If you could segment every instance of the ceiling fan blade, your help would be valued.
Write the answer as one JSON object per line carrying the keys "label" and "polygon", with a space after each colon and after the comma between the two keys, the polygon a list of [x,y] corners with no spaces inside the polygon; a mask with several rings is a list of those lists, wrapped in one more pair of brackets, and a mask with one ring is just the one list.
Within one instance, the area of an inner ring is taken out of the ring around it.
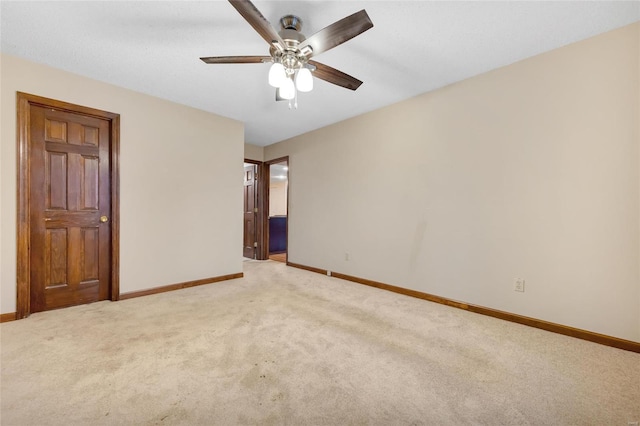
{"label": "ceiling fan blade", "polygon": [[281,51],[285,48],[285,43],[276,30],[254,5],[248,0],[228,0],[231,4],[259,34],[269,44],[274,46]]}
{"label": "ceiling fan blade", "polygon": [[208,64],[228,64],[251,63],[258,63],[269,62],[273,59],[269,56],[220,56],[218,57],[201,57],[200,59],[204,62]]}
{"label": "ceiling fan blade", "polygon": [[373,27],[373,23],[364,9],[334,23],[312,35],[302,42],[299,47],[302,52],[306,46],[312,47],[312,52],[308,56],[309,58],[339,45],[351,39]]}
{"label": "ceiling fan blade", "polygon": [[317,68],[313,71],[313,75],[318,78],[339,86],[355,91],[363,82],[341,71],[321,63],[314,61],[307,62]]}

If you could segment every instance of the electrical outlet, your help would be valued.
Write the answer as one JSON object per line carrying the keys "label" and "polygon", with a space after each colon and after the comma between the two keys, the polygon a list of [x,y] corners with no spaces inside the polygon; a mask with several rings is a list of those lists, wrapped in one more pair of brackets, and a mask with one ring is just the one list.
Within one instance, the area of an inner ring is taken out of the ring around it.
{"label": "electrical outlet", "polygon": [[332,275],[331,271],[327,271],[327,276],[331,276]]}
{"label": "electrical outlet", "polygon": [[518,292],[524,292],[525,290],[525,280],[522,278],[518,278],[514,279],[514,290]]}
{"label": "electrical outlet", "polygon": [[349,261],[350,259],[350,254],[347,252],[345,252],[345,261]]}

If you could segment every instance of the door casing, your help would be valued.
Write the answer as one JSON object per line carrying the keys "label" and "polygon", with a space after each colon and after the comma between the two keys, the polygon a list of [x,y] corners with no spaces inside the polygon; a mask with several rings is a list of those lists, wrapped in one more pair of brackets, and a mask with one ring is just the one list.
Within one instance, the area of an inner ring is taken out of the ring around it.
{"label": "door casing", "polygon": [[[269,259],[269,201],[270,195],[269,191],[270,187],[269,183],[270,181],[270,168],[271,164],[286,163],[289,168],[289,156],[285,156],[274,159],[265,162],[263,175],[264,175],[265,184],[263,200],[264,206],[263,215],[263,243],[266,248],[265,251],[265,255],[264,259]],[[289,249],[289,231],[288,227],[289,219],[289,199],[290,177],[290,173],[287,173],[289,183],[287,186],[287,208],[286,231],[286,260],[288,263]]]}
{"label": "door casing", "polygon": [[119,114],[104,111],[20,92],[17,92],[17,145],[18,150],[17,161],[18,172],[17,179],[17,285],[16,318],[20,319],[29,316],[31,312],[30,297],[31,292],[29,247],[30,241],[30,200],[29,195],[31,167],[29,160],[30,148],[30,105],[35,105],[67,112],[95,117],[110,121],[110,173],[111,219],[111,266],[110,298],[113,302],[119,299],[119,160],[120,118]]}

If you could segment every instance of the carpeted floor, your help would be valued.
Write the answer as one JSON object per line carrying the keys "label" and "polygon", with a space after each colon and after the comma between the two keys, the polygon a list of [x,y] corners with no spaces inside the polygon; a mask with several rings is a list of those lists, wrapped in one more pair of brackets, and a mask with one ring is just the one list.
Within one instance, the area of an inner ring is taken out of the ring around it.
{"label": "carpeted floor", "polygon": [[640,420],[640,354],[623,351],[304,271],[276,262],[244,261],[245,278],[113,303],[103,302],[32,315],[29,319],[1,324],[0,424],[4,425],[210,425],[275,424],[300,425],[393,424],[462,425],[623,425]]}

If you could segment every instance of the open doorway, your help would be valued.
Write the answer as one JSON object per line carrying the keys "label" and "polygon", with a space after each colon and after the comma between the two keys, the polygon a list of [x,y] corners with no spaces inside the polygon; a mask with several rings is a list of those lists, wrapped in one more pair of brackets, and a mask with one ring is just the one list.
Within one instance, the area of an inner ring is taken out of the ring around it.
{"label": "open doorway", "polygon": [[268,236],[268,249],[269,259],[282,262],[286,262],[287,258],[287,240],[288,198],[288,158],[270,161],[268,164],[269,170],[269,175]]}
{"label": "open doorway", "polygon": [[258,165],[244,162],[244,191],[243,196],[244,200],[243,217],[243,255],[245,258],[256,259],[258,252],[258,196],[258,182],[257,177]]}
{"label": "open doorway", "polygon": [[288,256],[288,208],[289,164],[288,157],[284,157],[265,162],[245,159],[244,168],[243,256],[248,259],[266,260],[270,259],[286,263]]}

